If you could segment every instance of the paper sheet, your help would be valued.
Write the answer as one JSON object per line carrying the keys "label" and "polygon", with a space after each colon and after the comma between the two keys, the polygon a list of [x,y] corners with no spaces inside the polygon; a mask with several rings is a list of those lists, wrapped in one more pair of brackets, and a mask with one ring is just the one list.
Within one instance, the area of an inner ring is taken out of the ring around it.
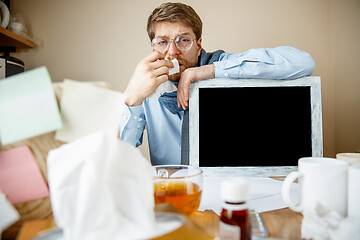
{"label": "paper sheet", "polygon": [[50,77],[46,67],[41,67],[36,69],[28,71],[0,80],[0,135],[1,143],[4,145],[39,135],[56,130],[62,127],[61,118],[59,112]]}
{"label": "paper sheet", "polygon": [[12,204],[16,204],[42,198],[49,197],[49,190],[35,159],[33,154],[28,146],[24,146],[0,152],[0,189],[7,197]]}
{"label": "paper sheet", "polygon": [[[264,212],[288,207],[282,200],[281,193],[282,181],[278,181],[269,178],[245,177],[243,178],[248,182],[249,186],[249,199],[248,203],[249,209],[254,209],[260,212]],[[203,211],[207,209],[212,209],[215,213],[220,214],[221,210],[221,206],[222,202],[220,194],[221,181],[233,178],[215,177],[204,177],[204,186],[200,205],[199,210]],[[298,197],[297,190],[297,184],[293,184],[291,191],[292,198],[296,205]]]}
{"label": "paper sheet", "polygon": [[55,138],[62,141],[69,142],[80,138],[94,132],[104,130],[117,137],[121,114],[121,109],[123,109],[123,94],[119,92],[94,86],[95,85],[69,80],[64,80],[63,91],[61,97],[60,107],[64,126],[56,132]]}

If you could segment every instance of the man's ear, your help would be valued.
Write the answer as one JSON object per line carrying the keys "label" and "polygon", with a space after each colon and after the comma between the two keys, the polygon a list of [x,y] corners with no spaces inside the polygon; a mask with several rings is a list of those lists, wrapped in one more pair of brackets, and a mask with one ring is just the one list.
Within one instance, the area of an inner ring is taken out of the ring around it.
{"label": "man's ear", "polygon": [[202,47],[202,38],[200,38],[196,41],[198,42],[196,43],[198,48],[198,52],[197,56],[200,56]]}

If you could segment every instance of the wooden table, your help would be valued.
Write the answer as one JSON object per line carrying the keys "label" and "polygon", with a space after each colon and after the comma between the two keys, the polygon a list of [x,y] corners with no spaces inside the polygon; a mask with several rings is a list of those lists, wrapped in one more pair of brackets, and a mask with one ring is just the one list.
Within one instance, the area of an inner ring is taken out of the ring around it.
{"label": "wooden table", "polygon": [[[263,219],[269,234],[268,238],[293,239],[301,239],[301,227],[302,215],[294,212],[287,208],[284,209],[261,213]],[[204,212],[199,212],[191,219],[195,222],[202,227],[203,227],[206,232],[213,236],[219,236],[218,222],[220,217],[213,212],[208,210]]]}
{"label": "wooden table", "polygon": [[[21,204],[14,205],[21,216],[21,220],[14,224],[3,233],[2,240],[7,239],[15,239],[18,235],[20,229],[24,222],[30,223],[33,222],[28,229],[34,230],[34,226],[40,226],[39,230],[52,226],[52,212],[49,198],[45,198]],[[300,239],[300,232],[302,217],[303,216],[288,209],[282,209],[274,211],[262,213],[261,215],[269,233],[269,237],[273,238],[292,239]],[[24,145],[29,145],[33,152],[46,181],[47,181],[47,177],[46,158],[49,151],[60,146],[65,143],[54,140],[54,132],[1,147],[1,151]],[[218,237],[218,226],[219,216],[211,211],[207,211],[203,212],[199,212],[192,217],[192,220],[206,232],[211,236]],[[25,237],[20,239],[30,239]]]}
{"label": "wooden table", "polygon": [[[205,210],[207,211],[197,213],[191,218],[192,222],[187,222],[185,227],[183,227],[177,231],[155,239],[156,240],[173,239],[171,240],[189,239],[189,234],[193,238],[195,234],[198,239],[216,239],[219,235],[219,230],[218,226],[219,222],[219,216],[210,210]],[[301,239],[300,229],[302,217],[301,214],[295,213],[288,209],[283,209],[260,214],[263,218],[269,234],[268,238],[291,239]],[[46,219],[37,219],[24,222],[22,228],[17,236],[16,240],[28,240],[34,237],[40,232],[51,228],[55,226],[52,218]]]}

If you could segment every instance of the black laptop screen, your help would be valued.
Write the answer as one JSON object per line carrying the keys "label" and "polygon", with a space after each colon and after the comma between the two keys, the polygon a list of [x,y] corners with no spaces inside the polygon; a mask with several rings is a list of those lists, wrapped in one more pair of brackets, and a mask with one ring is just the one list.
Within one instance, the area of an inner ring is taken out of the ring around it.
{"label": "black laptop screen", "polygon": [[263,87],[199,88],[199,167],[251,166],[297,166],[298,158],[312,156],[311,129],[311,106],[310,87],[305,86],[279,87]]}

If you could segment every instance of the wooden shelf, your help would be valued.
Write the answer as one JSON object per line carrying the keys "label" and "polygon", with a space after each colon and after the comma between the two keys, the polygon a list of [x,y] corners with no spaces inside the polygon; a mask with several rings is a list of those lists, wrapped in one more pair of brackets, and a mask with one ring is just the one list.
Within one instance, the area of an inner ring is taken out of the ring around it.
{"label": "wooden shelf", "polygon": [[34,48],[35,46],[35,44],[31,41],[20,36],[2,27],[0,27],[0,47],[5,47],[24,48]]}

